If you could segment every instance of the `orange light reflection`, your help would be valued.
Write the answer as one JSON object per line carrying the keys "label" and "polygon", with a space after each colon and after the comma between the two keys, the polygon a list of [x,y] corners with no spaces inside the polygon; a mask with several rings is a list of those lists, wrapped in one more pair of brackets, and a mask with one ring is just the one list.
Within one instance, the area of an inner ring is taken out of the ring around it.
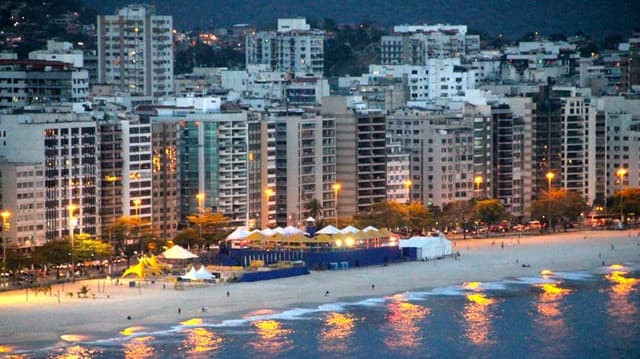
{"label": "orange light reflection", "polygon": [[614,271],[605,276],[612,284],[611,290],[609,293],[609,300],[607,304],[607,312],[616,324],[611,326],[610,329],[617,338],[628,338],[631,332],[626,328],[638,324],[633,321],[638,311],[637,305],[629,298],[631,293],[637,290],[637,286],[639,281],[637,278],[632,278],[624,276],[629,272],[623,271]]}
{"label": "orange light reflection", "polygon": [[542,328],[544,338],[548,338],[552,341],[564,338],[567,334],[567,329],[562,316],[562,311],[560,307],[561,301],[562,298],[571,293],[571,290],[559,287],[554,283],[536,285],[541,289],[536,308],[540,315],[536,320]]}
{"label": "orange light reflection", "polygon": [[138,359],[151,358],[156,356],[157,354],[154,348],[149,345],[149,342],[155,338],[148,336],[143,337],[133,338],[132,340],[125,344],[124,349],[125,358],[130,359]]}
{"label": "orange light reflection", "polygon": [[252,323],[258,337],[253,341],[248,344],[261,353],[269,355],[275,355],[284,353],[292,349],[293,343],[287,336],[293,332],[291,330],[282,328],[280,323],[274,320],[265,320]]}
{"label": "orange light reflection", "polygon": [[344,354],[348,352],[349,348],[349,339],[353,333],[356,321],[352,315],[332,312],[326,315],[323,327],[319,334],[320,350],[323,352],[329,352],[339,354]]}
{"label": "orange light reflection", "polygon": [[430,313],[430,309],[426,307],[406,302],[397,301],[393,301],[388,304],[388,313],[386,317],[388,324],[385,326],[388,334],[383,340],[386,346],[392,349],[404,351],[410,351],[421,346],[422,341],[421,326],[419,322],[425,318]]}
{"label": "orange light reflection", "polygon": [[121,335],[126,336],[130,336],[142,331],[144,331],[145,328],[141,326],[132,326],[124,329],[120,332]]}
{"label": "orange light reflection", "polygon": [[193,354],[204,353],[219,350],[222,345],[223,339],[212,332],[204,328],[191,328],[186,331],[188,334],[184,341],[182,350],[186,351],[189,354]]}
{"label": "orange light reflection", "polygon": [[95,349],[89,349],[76,345],[72,346],[66,348],[65,352],[55,357],[57,359],[67,359],[88,358],[92,358],[97,356],[101,352]]}
{"label": "orange light reflection", "polygon": [[492,315],[489,311],[489,306],[495,303],[495,300],[488,298],[482,294],[470,294],[466,296],[468,301],[468,302],[465,306],[465,310],[463,316],[466,323],[465,333],[467,338],[474,344],[479,344],[488,343],[489,341],[490,324],[492,319]]}

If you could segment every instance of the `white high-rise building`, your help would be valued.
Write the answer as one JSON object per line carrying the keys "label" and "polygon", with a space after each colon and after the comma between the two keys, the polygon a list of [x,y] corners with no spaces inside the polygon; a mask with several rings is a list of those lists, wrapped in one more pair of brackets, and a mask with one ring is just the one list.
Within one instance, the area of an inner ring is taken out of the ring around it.
{"label": "white high-rise building", "polygon": [[149,5],[130,5],[119,10],[116,15],[98,15],[98,82],[116,85],[123,92],[137,95],[158,96],[165,95],[173,92],[172,17],[155,15],[154,7]]}
{"label": "white high-rise building", "polygon": [[262,31],[246,36],[246,65],[261,64],[269,65],[272,71],[286,71],[294,73],[311,74],[322,78],[324,67],[324,31],[311,29],[304,19],[278,19],[278,31]]}

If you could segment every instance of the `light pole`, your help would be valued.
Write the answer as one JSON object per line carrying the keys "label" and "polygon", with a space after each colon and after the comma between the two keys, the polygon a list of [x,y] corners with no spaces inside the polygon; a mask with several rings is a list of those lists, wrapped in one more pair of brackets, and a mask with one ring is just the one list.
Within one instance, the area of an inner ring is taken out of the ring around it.
{"label": "light pole", "polygon": [[[139,212],[141,203],[141,199],[135,199],[133,200],[135,215],[136,231],[136,235],[138,242],[138,244],[142,244],[140,242],[140,216]],[[142,255],[142,246],[141,249],[141,254],[139,255]]]}
{"label": "light pole", "polygon": [[409,179],[408,179],[404,181],[404,185],[407,192],[407,204],[410,204],[411,200],[411,191],[412,181]]}
{"label": "light pole", "polygon": [[269,204],[271,196],[275,195],[275,191],[274,190],[270,188],[266,188],[264,191],[265,197],[264,211],[262,217],[262,221],[261,225],[262,229],[265,229],[269,227]]}
{"label": "light pole", "polygon": [[109,260],[109,275],[113,274],[112,273],[113,267],[113,252],[116,252],[112,242],[112,236],[113,226],[116,221],[116,205],[115,207],[116,195],[115,191],[116,181],[120,178],[116,176],[108,175],[104,177],[106,181],[111,183],[111,191],[110,195],[111,199],[110,203],[112,210],[111,226],[109,229],[109,244],[112,248],[112,253]]}
{"label": "light pole", "polygon": [[479,175],[474,177],[474,183],[476,186],[476,197],[480,197],[480,191],[481,185],[483,182],[483,177]]}
{"label": "light pole", "polygon": [[67,206],[68,214],[68,221],[69,231],[71,246],[71,250],[70,257],[72,268],[72,281],[76,280],[75,279],[75,274],[74,251],[74,230],[78,223],[77,217],[74,216],[74,212],[78,207],[72,203]]}
{"label": "light pole", "polygon": [[335,195],[335,207],[336,223],[336,227],[338,227],[338,196],[339,192],[341,189],[341,184],[339,183],[335,183],[332,187],[334,191]]}
{"label": "light pole", "polygon": [[6,252],[7,242],[8,232],[10,228],[9,218],[12,214],[7,210],[5,210],[1,212],[3,228],[3,269],[6,269]]}
{"label": "light pole", "polygon": [[[555,176],[554,172],[548,171],[550,172],[547,172],[545,176],[546,176],[548,183],[548,191],[549,203],[551,202],[552,196],[551,198],[552,181]],[[551,224],[552,226],[551,217],[551,206],[549,206],[548,212],[548,230],[551,230]]]}
{"label": "light pole", "polygon": [[198,223],[199,227],[199,240],[202,241],[202,218],[204,210],[203,209],[203,202],[205,197],[204,193],[200,192],[196,195],[198,202],[199,219]]}
{"label": "light pole", "polygon": [[624,196],[623,198],[624,190],[624,176],[628,174],[628,170],[624,168],[621,168],[617,170],[616,174],[620,179],[620,184],[621,188],[620,193],[620,215],[621,225],[624,224],[624,213],[623,202]]}

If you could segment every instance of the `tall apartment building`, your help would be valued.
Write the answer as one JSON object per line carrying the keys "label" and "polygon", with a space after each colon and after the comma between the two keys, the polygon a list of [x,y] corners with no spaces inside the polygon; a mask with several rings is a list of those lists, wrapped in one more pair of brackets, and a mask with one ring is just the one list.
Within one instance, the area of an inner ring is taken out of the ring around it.
{"label": "tall apartment building", "polygon": [[12,215],[8,219],[10,226],[7,232],[7,248],[17,248],[20,251],[31,251],[35,247],[41,246],[46,243],[45,230],[45,208],[44,163],[32,163],[10,162],[4,157],[0,157],[0,209],[7,211]]}
{"label": "tall apartment building", "polygon": [[[8,202],[13,209],[15,218],[31,220],[15,224],[16,229],[20,230],[14,238],[23,239],[22,243],[36,231],[35,244],[43,243],[40,230],[44,231],[44,241],[57,240],[69,234],[71,229],[76,233],[98,234],[99,229],[98,206],[97,152],[96,123],[86,114],[79,115],[69,112],[29,113],[17,115],[0,115],[0,133],[6,134],[0,145],[0,150],[9,162],[28,164],[26,170],[21,165],[15,167],[16,185],[15,197],[7,196],[12,193],[3,191],[3,205]],[[32,198],[31,193],[35,196],[44,191],[44,198]],[[18,183],[31,189],[27,192],[18,187]],[[72,214],[67,207],[72,204],[76,208]],[[72,226],[70,220],[72,216],[76,219]],[[44,216],[40,218],[40,210],[44,210]]]}
{"label": "tall apartment building", "polygon": [[277,225],[288,225],[301,226],[311,214],[307,207],[311,201],[316,200],[322,209],[318,215],[317,220],[328,221],[332,224],[335,219],[335,195],[333,186],[336,182],[336,120],[332,117],[318,115],[314,113],[303,113],[299,111],[286,112],[286,110],[270,112],[269,120],[275,126],[275,166],[276,219]]}
{"label": "tall apartment building", "polygon": [[401,143],[387,138],[387,151],[386,155],[387,159],[387,201],[396,201],[400,203],[409,203],[411,200],[411,193],[413,189],[413,179],[410,172],[410,160],[411,156],[409,150],[404,150]]}
{"label": "tall apartment building", "polygon": [[116,85],[121,92],[135,95],[158,96],[166,95],[173,92],[173,66],[172,17],[156,15],[154,7],[149,5],[130,5],[119,10],[116,15],[99,15],[97,19],[98,74],[98,82]]}
{"label": "tall apartment building", "polygon": [[421,202],[427,205],[441,206],[451,202],[471,199],[475,194],[473,184],[473,133],[470,120],[462,117],[459,112],[448,113],[440,110],[431,111],[407,108],[395,111],[387,117],[387,134],[391,140],[400,144],[403,150],[411,153],[410,175],[411,179],[411,200]]}
{"label": "tall apartment building", "polygon": [[310,28],[305,19],[278,19],[277,31],[262,31],[246,36],[246,65],[263,64],[270,66],[271,70],[296,73],[309,74],[322,78],[324,67],[324,31]]}
{"label": "tall apartment building", "polygon": [[196,196],[200,193],[204,194],[204,207],[223,214],[230,219],[230,226],[248,226],[248,173],[247,112],[223,112],[221,113],[189,113],[184,115],[184,120],[179,123],[178,136],[178,157],[180,185],[180,205],[181,221],[186,224],[186,216],[197,212],[199,203]]}
{"label": "tall apartment building", "polygon": [[534,186],[536,190],[547,189],[548,185],[546,173],[551,172],[556,174],[552,182],[552,187],[575,191],[582,195],[587,203],[592,204],[597,197],[596,188],[597,181],[596,154],[595,149],[597,145],[596,136],[598,129],[597,123],[602,120],[591,100],[588,89],[567,88],[559,87],[544,87],[542,101],[538,101],[534,127]]}
{"label": "tall apartment building", "polygon": [[467,34],[467,25],[439,25],[404,25],[394,26],[394,35],[381,36],[381,65],[398,65],[402,64],[417,65],[424,65],[430,58],[460,58],[479,51],[480,47],[480,36]]}
{"label": "tall apartment building", "polygon": [[275,122],[269,120],[269,116],[265,113],[249,112],[248,118],[248,228],[263,228],[276,226],[276,203],[279,197],[286,197],[286,194],[282,193],[277,189],[276,178],[276,129]]}
{"label": "tall apartment building", "polygon": [[336,124],[336,178],[341,187],[338,193],[337,207],[338,217],[350,217],[355,214],[370,211],[375,204],[386,200],[386,161],[385,116],[380,110],[365,110],[353,109],[347,106],[347,98],[342,96],[330,96],[323,99],[321,112],[323,116],[335,118]]}
{"label": "tall apartment building", "polygon": [[59,102],[86,102],[89,94],[89,79],[87,70],[75,68],[70,64],[57,61],[0,59],[0,108],[19,108],[33,104],[47,104]]}

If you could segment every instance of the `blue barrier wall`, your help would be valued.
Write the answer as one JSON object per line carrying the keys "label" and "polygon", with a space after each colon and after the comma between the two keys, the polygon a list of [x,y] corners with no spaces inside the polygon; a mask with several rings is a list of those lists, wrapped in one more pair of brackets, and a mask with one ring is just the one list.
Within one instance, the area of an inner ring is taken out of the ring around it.
{"label": "blue barrier wall", "polygon": [[266,271],[246,272],[242,275],[239,281],[242,282],[251,282],[289,277],[308,274],[310,273],[307,267],[294,267],[290,268],[285,268]]}
{"label": "blue barrier wall", "polygon": [[329,269],[329,264],[333,262],[347,262],[349,268],[364,266],[381,265],[388,263],[400,261],[402,258],[402,251],[397,247],[381,247],[377,248],[358,249],[339,251],[308,252],[296,251],[263,251],[248,249],[231,249],[228,254],[218,254],[214,256],[201,256],[201,262],[229,266],[249,266],[252,260],[262,260],[266,265],[282,261],[292,261],[301,260],[305,262],[308,268],[315,270],[325,270]]}

